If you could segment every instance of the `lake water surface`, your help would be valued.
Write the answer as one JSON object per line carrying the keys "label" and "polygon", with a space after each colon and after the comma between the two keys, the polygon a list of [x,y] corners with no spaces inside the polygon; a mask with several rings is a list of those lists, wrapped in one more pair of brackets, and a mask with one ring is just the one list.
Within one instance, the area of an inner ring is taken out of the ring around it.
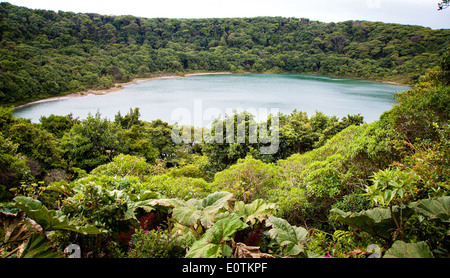
{"label": "lake water surface", "polygon": [[391,109],[395,102],[393,93],[405,91],[408,87],[361,80],[339,78],[310,75],[288,74],[216,74],[214,75],[200,75],[176,78],[158,79],[127,85],[122,90],[103,95],[92,95],[48,101],[30,105],[15,111],[15,117],[29,118],[34,122],[39,122],[40,116],[48,116],[52,114],[65,116],[71,113],[76,117],[83,119],[90,113],[95,114],[98,110],[102,116],[113,120],[119,110],[124,116],[131,108],[139,107],[142,120],[149,121],[160,119],[171,124],[176,123],[209,126],[209,119],[211,115],[216,116],[227,114],[234,109],[238,111],[245,110],[259,113],[256,117],[263,115],[262,111],[266,109],[269,114],[275,108],[284,114],[289,114],[294,110],[307,112],[309,117],[319,111],[329,116],[333,115],[341,118],[350,114],[362,114],[368,123],[378,120],[380,115],[385,111]]}

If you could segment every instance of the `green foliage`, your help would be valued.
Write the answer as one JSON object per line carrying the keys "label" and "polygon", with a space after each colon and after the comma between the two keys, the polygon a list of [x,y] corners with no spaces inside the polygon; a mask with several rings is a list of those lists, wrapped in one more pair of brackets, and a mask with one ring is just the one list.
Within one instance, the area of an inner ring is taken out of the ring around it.
{"label": "green foliage", "polygon": [[70,131],[62,137],[61,147],[66,157],[75,163],[75,166],[87,170],[91,170],[98,166],[107,162],[109,158],[123,151],[124,150],[123,139],[123,130],[117,125],[105,119],[101,119],[100,113],[98,113],[94,116],[90,115],[79,124],[74,125]]}
{"label": "green foliage", "polygon": [[16,188],[20,186],[22,182],[30,181],[31,177],[31,173],[29,168],[27,167],[25,158],[22,154],[18,153],[18,144],[15,144],[8,139],[4,137],[0,131],[0,166],[1,170],[0,175],[0,200],[5,200],[9,199],[12,195],[10,189]]}
{"label": "green foliage", "polygon": [[104,176],[117,177],[124,178],[128,176],[133,176],[138,177],[142,179],[147,175],[151,174],[151,169],[149,164],[147,164],[145,158],[128,155],[120,154],[114,157],[112,162],[105,164],[101,165],[90,172],[93,175],[100,176],[98,177]]}
{"label": "green foliage", "polygon": [[276,186],[277,182],[277,168],[270,164],[267,164],[250,156],[249,156],[244,159],[240,159],[237,163],[233,165],[228,169],[216,174],[212,186],[212,190],[225,190],[231,192],[239,200],[246,202],[250,202],[259,198],[265,198],[265,192],[270,188]]}
{"label": "green foliage", "polygon": [[[237,231],[242,230],[247,227],[247,224],[243,223],[241,219],[235,214],[232,214],[219,220],[203,235],[201,239],[195,242],[186,254],[186,258],[207,258],[230,257],[232,254],[232,250],[227,242],[232,240]],[[221,215],[222,217],[225,215]]]}
{"label": "green foliage", "polygon": [[162,175],[149,176],[144,184],[140,184],[134,185],[140,189],[149,190],[160,193],[160,194],[169,198],[177,198],[181,199],[186,200],[193,198],[203,198],[207,196],[210,192],[207,188],[209,185],[204,179],[200,178],[178,177],[173,177],[167,174]]}
{"label": "green foliage", "polygon": [[37,222],[41,226],[44,231],[59,230],[66,230],[84,234],[98,234],[104,232],[94,226],[90,225],[80,226],[80,223],[75,223],[71,222],[67,216],[63,214],[60,210],[57,211],[53,210],[49,210],[39,201],[29,197],[18,196],[14,199],[16,207],[25,212],[27,216]]}
{"label": "green foliage", "polygon": [[386,251],[386,254],[382,258],[434,258],[426,243],[422,242],[416,243],[407,243],[400,241],[396,241],[390,249]]}
{"label": "green foliage", "polygon": [[366,195],[371,197],[374,202],[383,206],[391,206],[398,203],[403,204],[409,198],[413,198],[414,191],[416,188],[415,184],[420,177],[411,174],[403,172],[397,169],[386,168],[374,174],[372,181],[373,181],[373,185],[367,187],[367,191]]}
{"label": "green foliage", "polygon": [[62,166],[62,156],[61,151],[57,142],[53,135],[45,130],[41,129],[38,125],[24,122],[22,123],[18,122],[10,126],[8,134],[13,138],[14,142],[19,144],[18,150],[27,155],[28,158],[36,161],[37,163],[35,172],[37,176],[41,172],[41,168],[45,169],[49,169]]}
{"label": "green foliage", "polygon": [[173,208],[173,219],[184,226],[192,229],[199,235],[214,224],[218,213],[228,208],[230,199],[234,196],[230,193],[226,192],[217,192],[209,195],[202,200],[190,199],[187,202],[181,201]]}
{"label": "green foliage", "polygon": [[62,116],[55,115],[51,115],[47,117],[43,116],[40,118],[41,128],[51,133],[55,136],[55,138],[61,139],[64,135],[67,132],[76,124],[80,121],[76,119],[73,119],[72,115]]}
{"label": "green foliage", "polygon": [[139,228],[131,237],[130,244],[130,248],[127,252],[127,258],[180,258],[184,256],[186,252],[182,242],[181,243],[176,234],[169,234],[168,230],[163,230],[159,229],[157,230],[145,231]]}
{"label": "green foliage", "polygon": [[445,196],[437,199],[424,199],[416,202],[411,205],[418,213],[423,215],[429,219],[438,219],[444,222],[448,223],[450,220],[450,196]]}
{"label": "green foliage", "polygon": [[112,189],[107,189],[92,182],[86,181],[73,188],[74,195],[64,200],[61,210],[64,214],[71,215],[77,218],[83,223],[91,223],[109,231],[115,234],[124,230],[129,231],[129,226],[137,225],[138,221],[137,217],[138,209],[142,209],[147,212],[152,211],[153,207],[150,203],[159,196],[151,192],[143,191],[136,194],[128,193],[124,190]]}
{"label": "green foliage", "polygon": [[[146,77],[173,72],[179,74],[200,71],[307,73],[415,83],[411,89],[395,95],[399,103],[373,123],[364,125],[361,115],[349,115],[341,119],[318,112],[311,116],[295,110],[290,114],[270,115],[266,122],[256,123],[254,116],[247,112],[227,116],[225,120],[216,119],[201,142],[187,144],[172,141],[172,126],[160,120],[149,122],[141,121],[139,108],[132,109],[124,116],[118,113],[113,121],[102,119],[99,113],[84,120],[73,119],[71,115],[42,117],[40,125],[14,118],[13,107],[0,107],[0,199],[7,201],[12,199],[11,189],[20,196],[1,207],[8,212],[19,210],[17,214],[0,212],[1,257],[46,257],[59,256],[52,246],[62,249],[69,242],[78,242],[84,251],[96,257],[120,256],[131,257],[231,257],[244,246],[251,250],[262,250],[275,256],[302,257],[366,257],[372,253],[372,243],[380,244],[385,257],[447,257],[450,249],[448,237],[449,209],[449,77],[448,30],[433,30],[416,26],[353,21],[329,24],[294,18],[176,19],[145,19],[128,16],[117,17],[32,10],[0,2],[1,31],[0,52],[0,104],[20,103],[65,93],[112,86],[116,82],[126,82],[135,77]],[[262,129],[267,124],[270,128],[269,134],[279,134],[278,152],[270,156],[261,151],[267,144],[255,143],[249,132],[256,129],[256,143],[266,138]],[[226,136],[227,123],[234,126],[231,144],[211,140]],[[245,131],[244,142],[239,141],[239,130]],[[279,119],[279,129],[273,124]],[[107,253],[117,247],[116,253]]]}
{"label": "green foliage", "polygon": [[303,241],[305,240],[308,233],[306,229],[299,227],[291,226],[285,219],[278,218],[271,216],[266,224],[272,227],[269,233],[271,237],[275,239],[280,246],[282,250],[283,254],[296,256],[305,251],[304,250]]}
{"label": "green foliage", "polygon": [[235,112],[233,115],[226,115],[224,121],[217,117],[211,125],[211,128],[204,131],[204,137],[201,146],[201,151],[208,159],[209,164],[208,170],[213,173],[219,172],[225,169],[230,165],[234,164],[245,157],[250,154],[258,158],[263,156],[262,149],[266,145],[259,142],[269,141],[271,134],[267,134],[267,138],[264,137],[264,132],[261,131],[265,128],[269,130],[272,128],[269,117],[268,122],[256,123],[254,115],[245,111],[240,113]]}
{"label": "green foliage", "polygon": [[276,203],[268,203],[261,199],[258,199],[253,201],[253,202],[249,204],[245,204],[245,203],[241,201],[237,201],[234,206],[234,212],[238,215],[243,219],[244,223],[248,223],[252,226],[258,223],[261,223],[268,219],[269,216],[275,214],[276,208]]}
{"label": "green foliage", "polygon": [[345,212],[338,209],[332,209],[330,212],[330,218],[359,229],[372,235],[383,239],[387,241],[392,241],[394,235],[393,231],[397,230],[397,227],[393,220],[394,217],[400,221],[400,219],[406,220],[414,214],[412,209],[400,209],[394,206],[393,210],[377,208],[360,212]]}
{"label": "green foliage", "polygon": [[62,252],[53,250],[54,248],[48,238],[43,234],[32,234],[26,243],[23,249],[18,257],[21,258],[39,258],[43,259],[54,258],[62,258],[63,256]]}

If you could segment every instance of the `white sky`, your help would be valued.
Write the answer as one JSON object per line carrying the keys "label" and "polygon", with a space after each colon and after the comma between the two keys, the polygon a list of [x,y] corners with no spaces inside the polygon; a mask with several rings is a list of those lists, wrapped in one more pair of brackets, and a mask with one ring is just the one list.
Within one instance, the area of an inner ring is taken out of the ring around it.
{"label": "white sky", "polygon": [[336,22],[348,20],[364,20],[425,26],[435,29],[450,28],[450,8],[442,11],[437,11],[437,4],[441,0],[311,0],[229,0],[225,1],[209,0],[127,0],[123,1],[105,0],[78,0],[74,1],[60,0],[8,0],[3,2],[8,2],[15,5],[36,9],[42,9],[58,11],[87,12],[108,15],[130,15],[151,18],[157,17],[180,18],[208,18],[272,16],[307,18],[324,22]]}

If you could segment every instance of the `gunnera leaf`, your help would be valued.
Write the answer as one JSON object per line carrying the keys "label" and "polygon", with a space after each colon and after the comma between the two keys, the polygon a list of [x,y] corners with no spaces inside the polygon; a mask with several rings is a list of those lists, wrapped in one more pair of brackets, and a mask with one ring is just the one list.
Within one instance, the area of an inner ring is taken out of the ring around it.
{"label": "gunnera leaf", "polygon": [[229,248],[226,242],[231,240],[233,238],[237,231],[245,229],[248,225],[242,222],[239,216],[235,214],[231,214],[227,216],[229,217],[224,217],[219,220],[205,233],[201,239],[195,242],[186,255],[186,258],[217,258],[223,255],[231,255],[230,251],[223,254],[224,249],[229,251]]}
{"label": "gunnera leaf", "polygon": [[395,241],[391,248],[387,251],[383,258],[434,258],[428,246],[425,242],[411,243],[406,243],[402,241]]}
{"label": "gunnera leaf", "polygon": [[297,255],[303,252],[304,248],[302,242],[306,239],[308,232],[304,227],[291,226],[286,220],[272,216],[270,216],[267,222],[267,226],[273,227],[269,231],[269,235],[279,243],[281,247],[285,248],[284,251],[287,255]]}
{"label": "gunnera leaf", "polygon": [[450,196],[446,196],[436,199],[423,199],[410,205],[419,213],[430,219],[439,219],[445,222],[450,222]]}
{"label": "gunnera leaf", "polygon": [[[395,223],[392,217],[390,210],[388,209],[377,208],[356,213],[352,212],[345,212],[337,208],[330,210],[330,218],[363,231],[386,240],[391,240],[392,234],[396,229]],[[400,218],[400,214],[404,221],[410,217],[414,212],[411,208],[405,207],[401,210],[397,207],[393,207],[393,213],[397,220],[397,222]]]}

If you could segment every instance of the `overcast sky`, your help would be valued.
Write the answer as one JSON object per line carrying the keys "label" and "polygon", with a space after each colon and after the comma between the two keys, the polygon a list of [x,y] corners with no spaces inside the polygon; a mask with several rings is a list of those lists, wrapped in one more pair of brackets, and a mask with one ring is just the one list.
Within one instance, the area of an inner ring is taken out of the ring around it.
{"label": "overcast sky", "polygon": [[365,20],[426,26],[434,29],[445,28],[450,28],[450,8],[442,11],[437,11],[438,0],[306,0],[228,0],[224,1],[208,0],[123,0],[119,1],[109,0],[78,0],[74,1],[60,0],[9,0],[4,2],[36,9],[42,9],[58,11],[87,12],[108,15],[131,15],[150,18],[159,17],[179,18],[244,17],[269,16],[277,16],[303,18],[325,22],[338,22],[348,20]]}

